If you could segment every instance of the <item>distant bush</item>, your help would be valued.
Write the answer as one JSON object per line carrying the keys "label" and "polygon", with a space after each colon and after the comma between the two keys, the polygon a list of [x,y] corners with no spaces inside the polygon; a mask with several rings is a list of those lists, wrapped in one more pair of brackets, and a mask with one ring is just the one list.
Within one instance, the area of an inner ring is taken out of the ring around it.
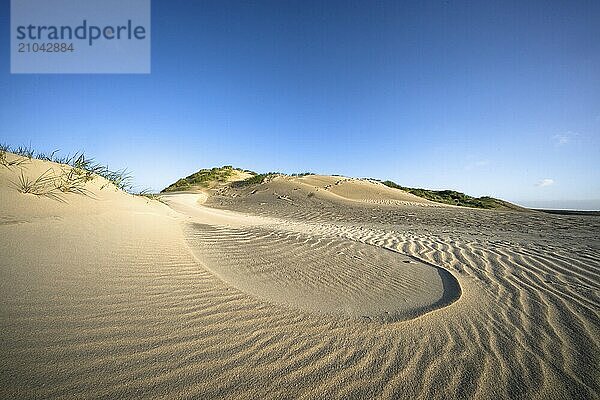
{"label": "distant bush", "polygon": [[419,188],[411,188],[401,186],[390,180],[387,180],[381,183],[387,186],[395,189],[399,189],[434,202],[467,207],[489,209],[508,207],[508,203],[502,201],[488,196],[477,198],[467,195],[463,193],[451,190],[444,190],[438,191]]}
{"label": "distant bush", "polygon": [[301,177],[306,176],[315,175],[315,173],[309,172],[305,172],[303,173],[292,173],[291,176],[294,177]]}
{"label": "distant bush", "polygon": [[262,184],[266,180],[270,179],[276,176],[284,176],[285,174],[278,172],[270,172],[262,174],[257,174],[245,179],[245,180],[234,182],[232,183],[232,187],[242,187],[251,185]]}
{"label": "distant bush", "polygon": [[184,178],[180,179],[163,190],[162,192],[180,191],[188,189],[194,186],[208,187],[211,182],[226,182],[234,173],[234,168],[230,165],[224,165],[226,166],[207,169],[202,169]]}
{"label": "distant bush", "polygon": [[385,185],[389,187],[397,189],[400,189],[405,190],[403,189],[408,189],[401,186],[392,181],[388,180],[381,182]]}

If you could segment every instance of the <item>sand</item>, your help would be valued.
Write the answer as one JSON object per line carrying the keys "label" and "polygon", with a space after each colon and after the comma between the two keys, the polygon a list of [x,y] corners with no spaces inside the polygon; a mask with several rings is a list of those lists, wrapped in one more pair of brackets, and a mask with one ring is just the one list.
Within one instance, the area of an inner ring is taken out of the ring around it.
{"label": "sand", "polygon": [[[277,178],[257,188],[223,188],[205,193],[169,194],[161,202],[123,193],[98,177],[87,184],[91,196],[68,193],[60,200],[19,193],[12,182],[18,179],[20,168],[0,167],[0,398],[9,398],[389,398],[599,398],[600,218],[592,216],[560,216],[531,212],[502,212],[439,206],[370,181],[333,177]],[[33,177],[56,165],[34,159],[23,165],[24,174]]]}

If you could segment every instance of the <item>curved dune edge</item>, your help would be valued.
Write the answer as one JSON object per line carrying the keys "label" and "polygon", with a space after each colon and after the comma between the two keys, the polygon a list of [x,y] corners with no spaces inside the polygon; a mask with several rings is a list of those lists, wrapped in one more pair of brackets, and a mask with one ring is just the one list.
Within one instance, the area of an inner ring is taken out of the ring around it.
{"label": "curved dune edge", "polygon": [[322,235],[311,226],[269,218],[261,218],[228,211],[209,208],[201,205],[205,197],[200,194],[169,195],[164,199],[174,209],[191,219],[184,229],[186,240],[193,254],[215,275],[234,288],[263,301],[312,313],[385,321],[398,321],[412,319],[450,304],[461,296],[460,284],[450,272],[437,266],[388,248],[352,240],[336,230]]}
{"label": "curved dune edge", "polygon": [[386,248],[370,245],[341,238],[302,234],[297,232],[275,231],[262,228],[234,228],[194,223],[189,223],[184,228],[185,237],[192,252],[210,272],[229,285],[253,297],[273,304],[316,314],[389,322],[409,320],[451,304],[460,298],[462,291],[457,279],[449,272],[434,265]]}

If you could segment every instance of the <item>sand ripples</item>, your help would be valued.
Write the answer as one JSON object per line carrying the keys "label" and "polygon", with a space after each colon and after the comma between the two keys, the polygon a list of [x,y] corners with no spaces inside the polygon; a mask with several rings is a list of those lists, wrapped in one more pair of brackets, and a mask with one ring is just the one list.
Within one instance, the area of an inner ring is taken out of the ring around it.
{"label": "sand ripples", "polygon": [[[462,234],[470,220],[451,222],[458,227],[450,233],[435,225],[427,226],[427,215],[409,208],[391,216],[396,222],[367,223],[373,215],[361,210],[363,223],[352,222],[352,213],[343,223],[312,213],[307,224],[290,217],[289,230],[268,227],[226,228],[185,223],[183,234],[175,223],[148,215],[103,217],[89,221],[85,232],[73,232],[83,225],[79,219],[0,226],[3,236],[15,241],[3,241],[1,322],[0,395],[4,398],[126,398],[137,397],[208,398],[424,398],[598,398],[600,253],[595,235],[573,227],[574,235],[588,239],[577,246],[554,238],[552,247],[543,239],[525,242],[482,226],[479,235]],[[391,269],[403,255],[449,270],[462,286],[462,296],[451,305],[405,321],[388,323],[341,317],[299,307],[281,306],[227,279],[227,269],[212,271],[216,262],[243,265],[245,276],[261,271],[271,280],[287,281],[286,273],[302,282],[302,288],[319,288],[314,275],[284,265],[282,271],[251,264],[251,255],[258,255],[280,267],[285,259],[304,259],[328,276],[326,257],[344,255],[334,294],[346,301],[361,284],[369,284],[385,297],[419,285]],[[403,217],[421,219],[422,230],[399,226]],[[45,240],[46,250],[17,244]],[[76,254],[78,263],[67,267],[63,254]],[[375,282],[377,275],[385,275],[394,288]],[[361,274],[356,273],[365,265],[379,269]],[[363,262],[354,263],[356,254],[362,254]],[[76,241],[83,235],[91,241]],[[73,231],[72,239],[63,235]]]}
{"label": "sand ripples", "polygon": [[416,317],[427,311],[449,304],[460,296],[460,286],[451,274],[444,270],[394,251],[329,234],[302,233],[297,225],[295,231],[272,230],[264,228],[238,228],[216,227],[197,223],[188,225],[186,235],[193,251],[208,268],[228,283],[241,290],[264,300],[309,311],[391,321]]}

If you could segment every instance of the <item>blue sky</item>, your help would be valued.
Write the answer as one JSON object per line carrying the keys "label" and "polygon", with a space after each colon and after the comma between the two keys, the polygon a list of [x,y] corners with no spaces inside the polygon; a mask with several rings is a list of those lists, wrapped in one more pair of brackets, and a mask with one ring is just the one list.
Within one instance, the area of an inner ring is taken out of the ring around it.
{"label": "blue sky", "polygon": [[15,145],[29,144],[45,152],[60,148],[63,153],[82,150],[115,168],[128,167],[135,175],[137,187],[158,189],[200,168],[228,164],[258,171],[337,173],[351,176],[390,179],[407,186],[456,189],[474,195],[492,195],[523,204],[600,209],[600,14],[600,1],[457,2],[453,1],[334,2],[291,1],[255,2],[152,0],[152,72],[148,75],[10,75],[9,1],[1,2],[0,76],[0,141]]}

